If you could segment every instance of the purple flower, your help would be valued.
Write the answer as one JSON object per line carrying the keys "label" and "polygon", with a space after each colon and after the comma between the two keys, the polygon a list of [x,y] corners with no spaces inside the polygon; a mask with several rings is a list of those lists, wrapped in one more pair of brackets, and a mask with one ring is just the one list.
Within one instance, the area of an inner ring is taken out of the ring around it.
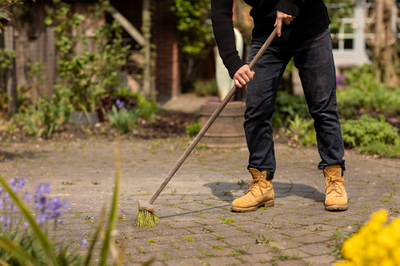
{"label": "purple flower", "polygon": [[50,193],[51,189],[51,185],[48,183],[45,184],[37,185],[36,184],[35,189],[36,193],[41,196],[44,193]]}
{"label": "purple flower", "polygon": [[44,193],[50,193],[51,191],[51,185],[48,183],[41,185],[41,192]]}
{"label": "purple flower", "polygon": [[36,196],[38,195],[34,195],[34,199],[35,203],[35,208],[39,210],[43,208],[45,206],[46,202],[46,197],[42,196],[38,197],[35,197]]}
{"label": "purple flower", "polygon": [[23,227],[27,227],[31,224],[27,221],[25,221],[23,225],[25,226]]}
{"label": "purple flower", "polygon": [[122,109],[124,106],[125,105],[123,101],[121,101],[118,99],[116,100],[116,104],[118,108],[118,109]]}
{"label": "purple flower", "polygon": [[31,201],[31,197],[28,191],[25,192],[25,197],[27,201]]}
{"label": "purple flower", "polygon": [[8,192],[6,192],[4,196],[5,201],[9,201],[10,198]]}
{"label": "purple flower", "polygon": [[0,189],[0,195],[3,193],[4,189],[2,186]]}
{"label": "purple flower", "polygon": [[89,242],[85,239],[84,238],[81,242],[80,248],[82,249],[86,248],[85,247],[88,243]]}
{"label": "purple flower", "polygon": [[7,206],[6,209],[8,211],[10,211],[12,209],[13,205],[11,204]]}
{"label": "purple flower", "polygon": [[45,214],[43,213],[39,213],[36,219],[36,221],[38,224],[42,224],[46,222],[47,220],[47,218]]}
{"label": "purple flower", "polygon": [[0,198],[0,208],[1,210],[4,206],[3,199]]}
{"label": "purple flower", "polygon": [[16,179],[15,178],[11,178],[10,181],[10,183],[12,187],[16,187]]}
{"label": "purple flower", "polygon": [[18,183],[19,190],[20,189],[21,189],[25,186],[25,182],[26,183],[24,178],[21,178]]}
{"label": "purple flower", "polygon": [[0,222],[4,222],[4,215],[0,215]]}
{"label": "purple flower", "polygon": [[11,223],[11,217],[8,216],[5,220],[4,224],[3,225],[4,228],[6,229]]}

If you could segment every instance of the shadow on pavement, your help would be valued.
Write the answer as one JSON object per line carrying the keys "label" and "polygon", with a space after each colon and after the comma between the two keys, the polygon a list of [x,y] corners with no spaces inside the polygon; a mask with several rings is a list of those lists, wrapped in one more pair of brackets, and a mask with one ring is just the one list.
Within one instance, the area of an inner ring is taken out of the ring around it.
{"label": "shadow on pavement", "polygon": [[[324,202],[325,194],[320,192],[314,187],[307,185],[303,184],[293,183],[273,182],[274,190],[275,194],[275,198],[283,198],[294,195],[296,196],[303,197],[314,200],[316,202]],[[244,184],[240,184],[232,182],[212,182],[202,185],[211,189],[212,194],[222,200],[232,200],[237,198],[233,196],[232,192],[242,191],[243,193],[247,190],[247,186],[248,182]]]}
{"label": "shadow on pavement", "polygon": [[16,153],[0,150],[0,162],[2,161],[9,160],[13,160],[22,158],[31,159],[42,156],[44,154],[49,152],[43,151],[32,151],[30,150]]}

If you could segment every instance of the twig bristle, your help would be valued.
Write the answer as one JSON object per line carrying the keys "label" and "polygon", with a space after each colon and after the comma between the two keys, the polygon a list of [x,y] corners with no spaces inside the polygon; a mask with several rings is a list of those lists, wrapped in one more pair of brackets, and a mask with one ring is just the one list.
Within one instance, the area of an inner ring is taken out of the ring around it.
{"label": "twig bristle", "polygon": [[159,219],[159,218],[154,212],[150,212],[145,210],[139,210],[137,214],[136,221],[136,223],[137,227],[142,228],[150,228],[154,227],[157,223]]}

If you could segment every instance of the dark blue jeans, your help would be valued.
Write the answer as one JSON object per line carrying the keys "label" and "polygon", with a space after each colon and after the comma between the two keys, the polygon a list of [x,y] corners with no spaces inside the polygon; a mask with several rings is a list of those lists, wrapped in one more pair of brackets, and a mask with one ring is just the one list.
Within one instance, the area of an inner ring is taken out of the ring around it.
{"label": "dark blue jeans", "polygon": [[[334,62],[332,52],[332,44],[329,29],[310,39],[300,43],[291,45],[270,46],[260,59],[254,68],[255,74],[254,79],[248,83],[244,126],[248,148],[250,153],[248,168],[255,168],[261,171],[275,172],[276,168],[272,126],[270,120],[275,109],[275,103],[281,78],[288,63],[293,56],[295,66],[297,67],[310,113],[313,119],[317,135],[318,149],[321,159],[317,169],[321,170],[330,165],[341,165],[344,171],[344,148],[336,102],[336,80]],[[249,63],[263,44],[260,40],[253,39],[249,50]]]}

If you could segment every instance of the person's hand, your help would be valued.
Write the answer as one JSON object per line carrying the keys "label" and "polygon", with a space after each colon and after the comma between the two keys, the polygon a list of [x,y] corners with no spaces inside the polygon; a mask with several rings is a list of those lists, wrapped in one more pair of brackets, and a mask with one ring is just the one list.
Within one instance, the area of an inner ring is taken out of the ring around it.
{"label": "person's hand", "polygon": [[277,12],[277,16],[276,21],[274,25],[277,29],[277,34],[279,38],[281,36],[282,22],[283,21],[288,26],[295,17],[284,13],[278,10]]}
{"label": "person's hand", "polygon": [[241,88],[247,84],[250,80],[254,80],[253,79],[255,72],[250,70],[249,66],[247,64],[245,65],[244,65],[234,74],[233,79],[237,88]]}

